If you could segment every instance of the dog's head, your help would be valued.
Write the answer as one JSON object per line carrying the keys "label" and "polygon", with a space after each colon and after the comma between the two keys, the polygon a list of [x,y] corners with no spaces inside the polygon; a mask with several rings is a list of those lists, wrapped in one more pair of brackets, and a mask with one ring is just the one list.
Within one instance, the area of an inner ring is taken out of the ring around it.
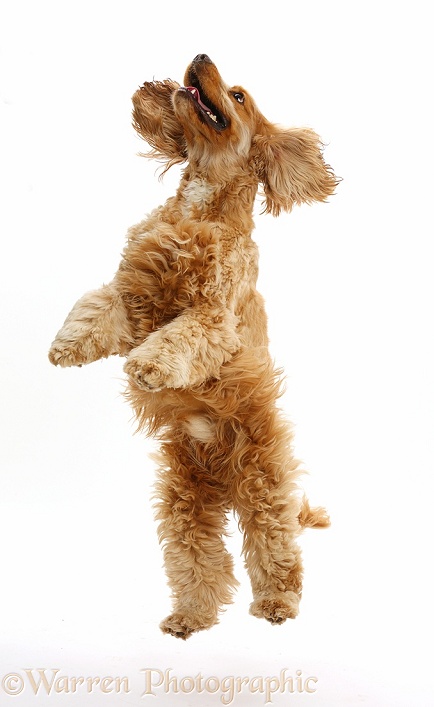
{"label": "dog's head", "polygon": [[265,210],[277,216],[281,209],[290,210],[295,203],[323,201],[333,192],[338,182],[330,167],[324,163],[321,143],[317,134],[308,128],[283,129],[269,122],[260,112],[248,92],[240,86],[229,87],[222,79],[215,65],[206,54],[198,54],[187,68],[183,87],[173,81],[147,82],[133,95],[133,109],[134,126],[138,132],[154,149],[148,155],[164,160],[169,168],[173,164],[187,161],[206,178],[215,183],[228,183],[241,174],[248,175],[262,183],[265,197]]}

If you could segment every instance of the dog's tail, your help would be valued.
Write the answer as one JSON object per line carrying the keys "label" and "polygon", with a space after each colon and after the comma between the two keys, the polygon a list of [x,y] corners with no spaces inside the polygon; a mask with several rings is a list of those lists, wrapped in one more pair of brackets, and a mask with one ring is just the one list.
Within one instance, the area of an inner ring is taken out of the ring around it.
{"label": "dog's tail", "polygon": [[325,528],[330,526],[330,519],[326,510],[321,507],[317,507],[311,508],[305,495],[302,500],[301,508],[298,517],[301,528],[311,527],[312,528]]}

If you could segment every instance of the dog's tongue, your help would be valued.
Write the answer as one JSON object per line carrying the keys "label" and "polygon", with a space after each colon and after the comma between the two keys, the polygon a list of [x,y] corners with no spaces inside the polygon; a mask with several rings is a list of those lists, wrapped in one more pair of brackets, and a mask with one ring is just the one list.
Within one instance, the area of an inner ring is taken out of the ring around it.
{"label": "dog's tongue", "polygon": [[197,88],[192,86],[187,86],[186,89],[188,91],[192,94],[194,98],[198,103],[205,111],[209,111],[209,108],[201,101],[200,94]]}

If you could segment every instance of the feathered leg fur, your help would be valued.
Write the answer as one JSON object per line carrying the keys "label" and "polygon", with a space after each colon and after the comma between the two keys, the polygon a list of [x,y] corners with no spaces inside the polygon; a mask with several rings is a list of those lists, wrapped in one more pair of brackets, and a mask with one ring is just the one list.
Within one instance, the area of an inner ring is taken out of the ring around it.
{"label": "feathered leg fur", "polygon": [[272,623],[280,623],[297,615],[302,583],[302,568],[300,552],[296,539],[300,532],[299,514],[300,508],[297,480],[300,473],[298,461],[294,458],[291,446],[291,430],[276,408],[279,382],[270,362],[266,362],[251,392],[249,403],[249,414],[238,434],[237,445],[242,455],[242,467],[233,477],[231,492],[234,506],[244,537],[243,552],[253,591],[253,602],[249,611],[257,617],[264,617]]}
{"label": "feathered leg fur", "polygon": [[160,539],[164,547],[165,567],[174,602],[173,612],[160,624],[161,631],[186,639],[195,631],[209,628],[218,621],[218,614],[224,604],[230,603],[232,599],[232,590],[237,584],[233,574],[233,562],[224,545],[225,524],[228,507],[227,488],[213,473],[204,454],[204,445],[186,436],[177,443],[166,442],[162,445],[161,458],[163,464],[157,486],[159,530]]}

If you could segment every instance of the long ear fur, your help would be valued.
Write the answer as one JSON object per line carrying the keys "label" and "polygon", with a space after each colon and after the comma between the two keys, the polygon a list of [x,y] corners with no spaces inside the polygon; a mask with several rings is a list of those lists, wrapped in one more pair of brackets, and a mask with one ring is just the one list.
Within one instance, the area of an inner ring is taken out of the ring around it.
{"label": "long ear fur", "polygon": [[167,162],[166,170],[175,163],[180,163],[186,161],[187,153],[183,131],[179,122],[175,117],[172,104],[172,94],[179,87],[178,83],[168,79],[163,81],[146,82],[136,92],[133,96],[133,125],[138,133],[153,149],[144,155]]}
{"label": "long ear fur", "polygon": [[340,180],[334,174],[330,166],[325,164],[322,154],[323,147],[318,136],[313,130],[306,128],[282,129],[272,125],[273,130],[267,134],[256,135],[254,141],[257,151],[258,176],[263,185],[265,200],[265,212],[277,216],[282,209],[290,211],[294,204],[309,203],[313,201],[323,201],[333,193]]}

